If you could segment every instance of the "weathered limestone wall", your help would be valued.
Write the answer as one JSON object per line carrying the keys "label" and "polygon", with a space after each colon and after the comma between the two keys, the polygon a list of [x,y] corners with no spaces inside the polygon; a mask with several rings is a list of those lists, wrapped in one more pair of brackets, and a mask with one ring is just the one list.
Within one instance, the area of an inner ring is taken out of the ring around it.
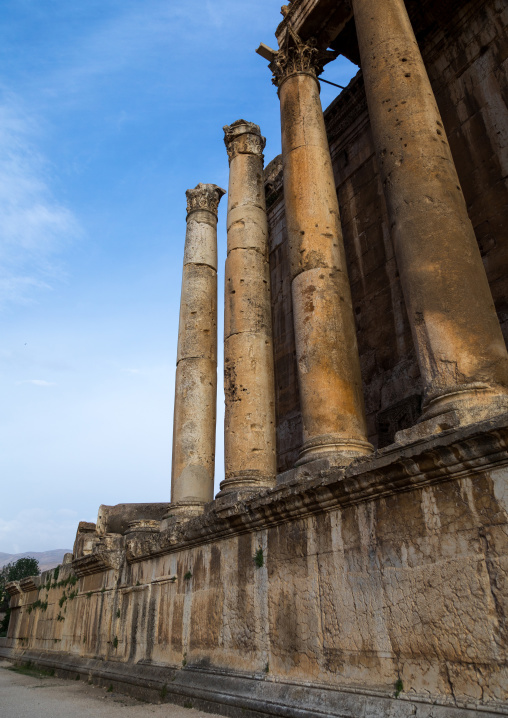
{"label": "weathered limestone wall", "polygon": [[438,103],[468,206],[469,215],[473,224],[489,279],[504,335],[508,341],[508,88],[508,9],[504,0],[473,1],[459,4],[433,1],[425,11],[413,0],[408,6],[415,11],[415,28]]}
{"label": "weathered limestone wall", "polygon": [[[254,677],[265,684],[265,697],[276,683],[305,685],[310,696],[311,689],[358,690],[353,702],[368,694],[379,696],[372,716],[396,715],[381,708],[382,699],[394,698],[396,682],[401,688],[399,715],[453,715],[421,708],[421,702],[456,707],[484,706],[485,715],[504,714],[508,707],[507,559],[508,513],[508,426],[504,420],[435,438],[421,444],[363,459],[345,470],[335,469],[314,480],[274,489],[248,503],[197,518],[171,532],[107,535],[97,544],[93,555],[80,555],[61,569],[57,587],[50,571],[42,575],[41,586],[51,579],[49,590],[22,585],[13,598],[8,642],[18,656],[66,654],[66,661],[105,659],[110,665],[148,666]],[[364,715],[354,703],[348,709],[331,715],[351,716]],[[48,605],[29,610],[37,598]]]}
{"label": "weathered limestone wall", "polygon": [[[496,0],[484,0],[458,4],[428,0],[422,3],[406,2],[439,106],[482,255],[504,335],[508,340],[508,134],[508,111],[506,105],[508,94],[508,48],[506,38],[508,15],[505,4]],[[325,112],[325,116],[336,182],[355,313],[365,399],[369,440],[378,447],[391,443],[397,430],[414,424],[420,413],[422,387],[390,234],[390,229],[371,135],[361,73]],[[291,297],[287,280],[287,255],[282,186],[272,165],[267,179],[271,244],[272,285],[278,419],[277,425],[279,470],[284,470],[293,464],[301,442],[301,421],[295,371]]]}
{"label": "weathered limestone wall", "polygon": [[272,303],[272,320],[274,353],[277,459],[277,467],[279,472],[292,468],[298,459],[299,451],[303,443],[303,434],[298,383],[294,329],[289,253],[282,187],[282,160],[280,155],[265,168],[265,182],[268,222],[270,234],[270,268]]}

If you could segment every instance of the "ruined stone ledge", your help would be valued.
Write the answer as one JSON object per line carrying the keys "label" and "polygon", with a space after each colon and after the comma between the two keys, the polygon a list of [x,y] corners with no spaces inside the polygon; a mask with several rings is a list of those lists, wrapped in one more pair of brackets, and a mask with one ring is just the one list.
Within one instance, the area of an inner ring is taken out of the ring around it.
{"label": "ruined stone ledge", "polygon": [[129,664],[40,651],[15,651],[9,647],[9,639],[0,639],[0,656],[18,663],[30,662],[44,668],[55,670],[57,676],[73,679],[77,676],[101,686],[112,685],[114,689],[156,703],[167,702],[183,705],[191,702],[193,708],[236,718],[265,718],[269,716],[282,716],[286,718],[308,718],[312,716],[327,718],[357,718],[362,715],[371,718],[478,718],[496,718],[507,715],[508,705],[486,706],[465,705],[457,707],[446,702],[427,701],[424,696],[402,695],[396,698],[386,692],[346,688],[299,681],[279,680],[263,674],[249,676],[235,671],[211,669],[207,667],[192,666],[183,668],[163,666],[148,662]]}
{"label": "ruined stone ledge", "polygon": [[19,586],[22,592],[27,593],[38,589],[39,583],[38,577],[30,576],[31,577],[24,578],[19,581]]}
{"label": "ruined stone ledge", "polygon": [[19,583],[20,582],[14,581],[12,582],[8,582],[5,587],[5,588],[7,592],[10,596],[14,596],[20,594],[21,594],[21,589]]}
{"label": "ruined stone ledge", "polygon": [[109,563],[104,556],[96,553],[74,560],[72,566],[74,571],[79,578],[83,576],[89,575],[106,571],[111,567]]}
{"label": "ruined stone ledge", "polygon": [[369,456],[358,459],[345,469],[327,468],[324,461],[316,462],[316,473],[312,475],[312,466],[307,464],[302,480],[302,469],[294,469],[294,480],[288,475],[284,484],[262,492],[255,498],[217,509],[212,504],[204,515],[167,529],[159,534],[140,534],[126,541],[127,560],[131,563],[239,534],[251,532],[287,521],[388,496],[447,481],[488,468],[498,468],[508,465],[508,414],[496,419],[446,432],[405,445],[392,445]]}

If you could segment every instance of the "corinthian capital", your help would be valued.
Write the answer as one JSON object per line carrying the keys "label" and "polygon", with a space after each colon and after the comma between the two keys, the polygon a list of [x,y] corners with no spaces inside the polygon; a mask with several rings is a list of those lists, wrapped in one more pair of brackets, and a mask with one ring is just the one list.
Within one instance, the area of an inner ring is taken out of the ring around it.
{"label": "corinthian capital", "polygon": [[243,120],[239,120],[230,125],[223,128],[225,134],[224,139],[228,155],[230,161],[239,154],[253,154],[263,158],[263,151],[267,140],[262,136],[259,126],[253,123]]}
{"label": "corinthian capital", "polygon": [[217,217],[219,203],[223,195],[225,195],[226,191],[214,184],[204,184],[200,183],[193,189],[186,190],[187,204],[187,213],[189,214],[194,211],[201,210],[212,212]]}
{"label": "corinthian capital", "polygon": [[290,76],[297,73],[303,73],[310,74],[317,78],[321,73],[325,65],[336,58],[338,53],[330,50],[320,50],[315,39],[311,38],[305,42],[301,40],[295,31],[289,25],[282,45],[269,64],[269,67],[273,73],[272,83],[278,87]]}

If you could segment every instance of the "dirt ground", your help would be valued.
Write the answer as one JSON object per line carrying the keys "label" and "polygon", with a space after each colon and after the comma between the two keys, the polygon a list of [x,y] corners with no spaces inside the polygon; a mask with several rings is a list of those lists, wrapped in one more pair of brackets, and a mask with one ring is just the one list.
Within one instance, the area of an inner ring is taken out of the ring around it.
{"label": "dirt ground", "polygon": [[82,681],[65,680],[46,675],[35,670],[22,672],[13,669],[13,664],[0,659],[0,717],[5,718],[80,718],[219,718],[219,716],[188,708],[168,704],[158,705],[141,702],[124,695],[91,685]]}

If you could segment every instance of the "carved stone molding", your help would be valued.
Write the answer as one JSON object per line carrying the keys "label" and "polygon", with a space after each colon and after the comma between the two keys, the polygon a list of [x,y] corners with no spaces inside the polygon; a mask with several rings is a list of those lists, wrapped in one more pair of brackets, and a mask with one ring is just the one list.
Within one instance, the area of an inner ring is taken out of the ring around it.
{"label": "carved stone molding", "polygon": [[[19,586],[22,592],[27,593],[38,589],[39,582],[36,577],[31,576],[21,579],[19,582]],[[37,583],[34,581],[37,580]]]}
{"label": "carved stone molding", "polygon": [[126,535],[143,532],[154,533],[158,533],[160,528],[160,521],[156,520],[146,519],[140,519],[129,522],[127,532],[126,530]]}
{"label": "carved stone molding", "polygon": [[14,581],[10,582],[5,585],[5,589],[7,592],[11,597],[20,594],[21,592],[20,586],[18,581]]}
{"label": "carved stone molding", "polygon": [[289,25],[284,40],[278,52],[274,55],[273,60],[269,63],[269,67],[273,74],[272,83],[278,87],[289,77],[294,74],[301,73],[309,74],[317,78],[322,72],[325,65],[336,58],[338,53],[330,50],[322,50],[318,48],[316,38],[309,38],[305,43]]}
{"label": "carved stone molding", "polygon": [[240,154],[252,154],[261,157],[262,161],[264,160],[263,151],[266,144],[266,140],[261,134],[259,126],[253,123],[240,119],[231,125],[222,127],[225,133],[224,140],[230,162],[235,157]]}
{"label": "carved stone molding", "polygon": [[72,566],[75,573],[79,578],[96,573],[100,573],[108,570],[110,567],[102,555],[96,554],[92,554],[78,559],[74,560]]}
{"label": "carved stone molding", "polygon": [[212,212],[216,217],[218,213],[218,207],[222,196],[226,194],[226,191],[214,184],[206,184],[200,183],[193,189],[186,190],[187,204],[187,213],[200,210]]}

